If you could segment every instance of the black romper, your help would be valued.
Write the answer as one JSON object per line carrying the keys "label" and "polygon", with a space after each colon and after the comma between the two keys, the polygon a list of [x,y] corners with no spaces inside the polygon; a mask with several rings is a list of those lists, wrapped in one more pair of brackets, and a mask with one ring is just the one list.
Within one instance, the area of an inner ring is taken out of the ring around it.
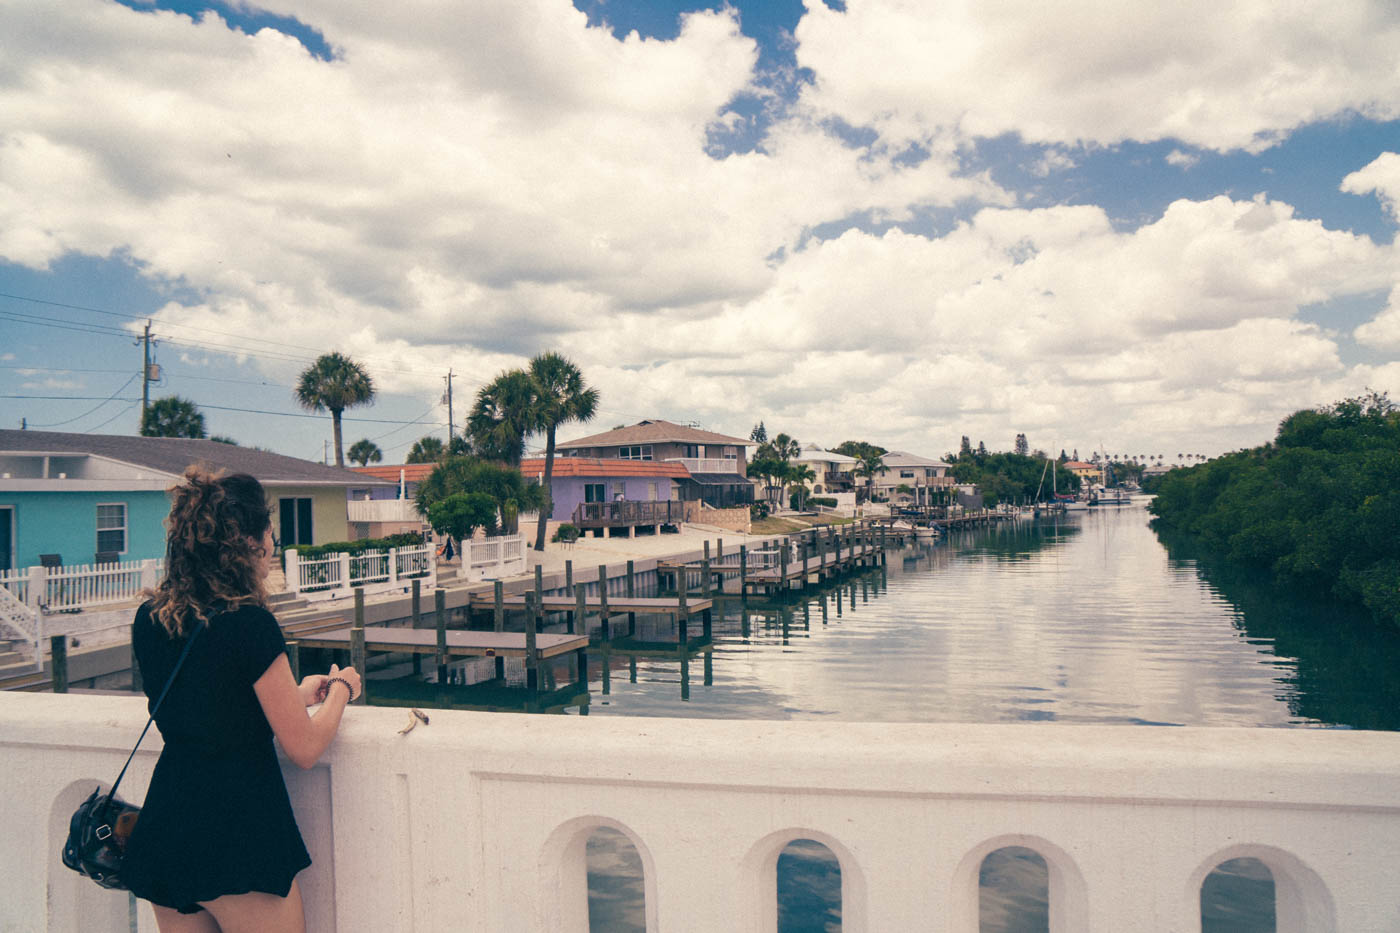
{"label": "black romper", "polygon": [[[273,743],[273,735],[252,686],[286,647],[273,614],[259,607],[247,606],[211,616],[209,627],[199,635],[155,720],[165,744],[156,765],[140,816],[129,841],[122,876],[134,895],[187,914],[200,910],[198,903],[226,895],[259,891],[286,897],[295,875],[311,862],[296,824]],[[151,707],[161,691],[186,642],[171,638],[152,617],[149,602],[138,609],[132,631],[134,651]]]}

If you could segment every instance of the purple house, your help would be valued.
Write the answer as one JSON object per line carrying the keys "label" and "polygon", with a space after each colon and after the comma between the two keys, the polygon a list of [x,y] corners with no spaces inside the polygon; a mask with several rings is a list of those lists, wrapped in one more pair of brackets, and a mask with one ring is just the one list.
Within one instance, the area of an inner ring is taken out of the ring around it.
{"label": "purple house", "polygon": [[[682,492],[691,475],[682,463],[576,457],[555,457],[550,492],[553,504],[550,521],[571,523],[602,536],[610,528],[634,528],[644,526],[676,525],[684,520],[685,508]],[[544,471],[544,458],[522,460],[520,468],[527,480],[540,481]]]}

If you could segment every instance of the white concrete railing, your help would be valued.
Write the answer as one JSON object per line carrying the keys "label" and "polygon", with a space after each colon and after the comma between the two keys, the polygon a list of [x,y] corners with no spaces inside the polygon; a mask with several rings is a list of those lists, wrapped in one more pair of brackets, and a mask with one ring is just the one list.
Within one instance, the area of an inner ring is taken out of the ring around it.
{"label": "white concrete railing", "polygon": [[75,611],[131,601],[138,598],[142,590],[156,587],[165,564],[162,558],[91,565],[67,565],[51,568],[36,566],[0,572],[0,586],[8,589],[15,598],[42,612]]}
{"label": "white concrete railing", "polygon": [[[1279,933],[1385,933],[1400,927],[1400,735],[1334,730],[1222,729],[1030,724],[962,725],[554,717],[435,711],[430,724],[401,737],[402,709],[352,708],[324,762],[308,772],[285,766],[292,801],[315,864],[300,876],[311,933],[462,930],[496,933],[583,933],[587,928],[585,840],[598,827],[616,828],[635,844],[644,867],[647,929],[672,933],[774,933],[776,861],[787,842],[804,837],[824,844],[840,859],[844,933],[975,933],[978,921],[978,870],[985,855],[1006,845],[1034,848],[1048,863],[1052,933],[1199,933],[1201,881],[1221,861],[1253,856],[1267,865],[1275,878]],[[127,900],[66,871],[56,856],[72,810],[98,781],[110,782],[145,719],[142,698],[21,694],[0,701],[0,780],[9,845],[0,847],[0,931],[127,931]],[[132,801],[141,801],[160,745],[151,735],[123,785]],[[155,931],[149,908],[141,907],[140,931]]]}
{"label": "white concrete railing", "polygon": [[369,550],[356,554],[342,552],[308,560],[301,557],[296,549],[284,550],[284,574],[288,591],[308,601],[351,597],[356,589],[363,590],[367,595],[406,587],[412,579],[422,579],[424,586],[436,586],[437,564],[434,546],[425,544],[419,547]]}
{"label": "white concrete railing", "polygon": [[347,502],[347,518],[349,522],[366,523],[405,522],[424,522],[424,517],[418,512],[413,499],[386,499],[384,500],[351,500]]}

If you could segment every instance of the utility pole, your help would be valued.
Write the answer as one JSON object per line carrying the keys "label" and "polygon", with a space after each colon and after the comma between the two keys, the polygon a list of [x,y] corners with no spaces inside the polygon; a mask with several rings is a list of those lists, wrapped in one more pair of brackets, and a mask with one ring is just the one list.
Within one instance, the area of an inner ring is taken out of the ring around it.
{"label": "utility pole", "polygon": [[453,372],[449,367],[449,371],[446,377],[447,386],[446,397],[446,402],[448,411],[449,450],[454,435],[453,400],[452,382]]}
{"label": "utility pole", "polygon": [[139,338],[143,345],[142,400],[142,424],[144,425],[149,404],[149,389],[151,370],[150,354],[151,342],[151,323],[149,319],[145,325],[143,337]]}

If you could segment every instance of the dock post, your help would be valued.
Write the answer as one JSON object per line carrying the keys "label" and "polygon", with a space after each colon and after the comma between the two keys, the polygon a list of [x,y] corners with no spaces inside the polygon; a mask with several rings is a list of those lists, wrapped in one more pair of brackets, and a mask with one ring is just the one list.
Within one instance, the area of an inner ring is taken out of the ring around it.
{"label": "dock post", "polygon": [[740,586],[741,602],[747,602],[748,596],[747,567],[747,545],[741,544],[739,550]]}
{"label": "dock post", "polygon": [[683,589],[679,594],[678,610],[676,615],[678,626],[678,636],[682,649],[688,641],[688,617],[689,613],[688,604],[688,595]]}
{"label": "dock post", "polygon": [[526,639],[526,668],[527,688],[532,691],[539,689],[539,663],[537,647],[537,632],[543,621],[542,566],[537,564],[534,569],[533,603],[532,610],[527,616]]}
{"label": "dock post", "polygon": [[[413,578],[411,585],[411,606],[412,628],[417,631],[421,626],[421,579]],[[412,671],[415,676],[421,674],[421,654],[414,652],[411,659],[412,665]]]}
{"label": "dock post", "polygon": [[832,532],[832,542],[834,546],[834,553],[833,570],[839,570],[841,561],[841,536],[839,531],[833,525]]}
{"label": "dock post", "polygon": [[[635,597],[635,569],[633,560],[626,561],[626,596],[630,599]],[[635,635],[636,617],[635,611],[629,611],[627,615],[628,617],[628,636]]]}
{"label": "dock post", "polygon": [[299,683],[301,679],[300,669],[299,644],[296,640],[286,642],[286,651],[290,667],[294,681]]}
{"label": "dock post", "polygon": [[705,598],[709,598],[711,590],[711,582],[710,573],[711,569],[710,552],[710,543],[707,538],[704,542],[702,564],[702,594]]}
{"label": "dock post", "polygon": [[610,628],[610,611],[608,605],[608,583],[607,568],[605,564],[599,564],[598,569],[598,584],[600,596],[600,633],[602,640],[607,641],[611,639]]}
{"label": "dock post", "polygon": [[784,590],[788,588],[788,564],[790,541],[789,537],[783,537],[780,541],[780,588]]}
{"label": "dock post", "polygon": [[799,539],[801,543],[802,555],[802,588],[805,589],[809,581],[809,569],[810,533],[804,531]]}
{"label": "dock post", "polygon": [[50,637],[52,689],[54,693],[67,693],[69,688],[68,679],[68,661],[66,652],[67,636],[63,635],[54,635]]}
{"label": "dock post", "polygon": [[[495,580],[493,586],[493,631],[504,632],[505,617],[503,583],[501,580]],[[495,678],[504,681],[505,675],[505,658],[498,655],[495,660]]]}
{"label": "dock post", "polygon": [[[573,593],[575,600],[576,606],[574,614],[578,622],[578,627],[585,635],[587,634],[586,615],[586,599],[583,586],[576,584],[573,588]],[[571,634],[575,633],[575,629],[571,623],[570,632]]]}
{"label": "dock post", "polygon": [[[565,593],[573,594],[574,586],[572,560],[568,558],[565,562]],[[576,624],[575,611],[566,612],[567,630],[568,634],[574,634],[576,630]]]}
{"label": "dock post", "polygon": [[361,692],[354,702],[358,705],[364,705],[367,699],[366,695],[368,686],[364,624],[365,620],[365,610],[364,593],[362,589],[356,589],[354,596],[354,620],[351,631],[351,663],[359,674],[361,681]]}
{"label": "dock post", "polygon": [[828,606],[826,593],[822,593],[820,597],[820,604],[822,624],[827,626],[828,622]]}
{"label": "dock post", "polygon": [[439,686],[445,685],[447,680],[446,621],[445,590],[437,589],[434,593],[434,600],[436,639],[436,653],[437,681]]}
{"label": "dock post", "polygon": [[682,701],[688,701],[690,696],[689,660],[684,644],[680,649],[681,697]]}

